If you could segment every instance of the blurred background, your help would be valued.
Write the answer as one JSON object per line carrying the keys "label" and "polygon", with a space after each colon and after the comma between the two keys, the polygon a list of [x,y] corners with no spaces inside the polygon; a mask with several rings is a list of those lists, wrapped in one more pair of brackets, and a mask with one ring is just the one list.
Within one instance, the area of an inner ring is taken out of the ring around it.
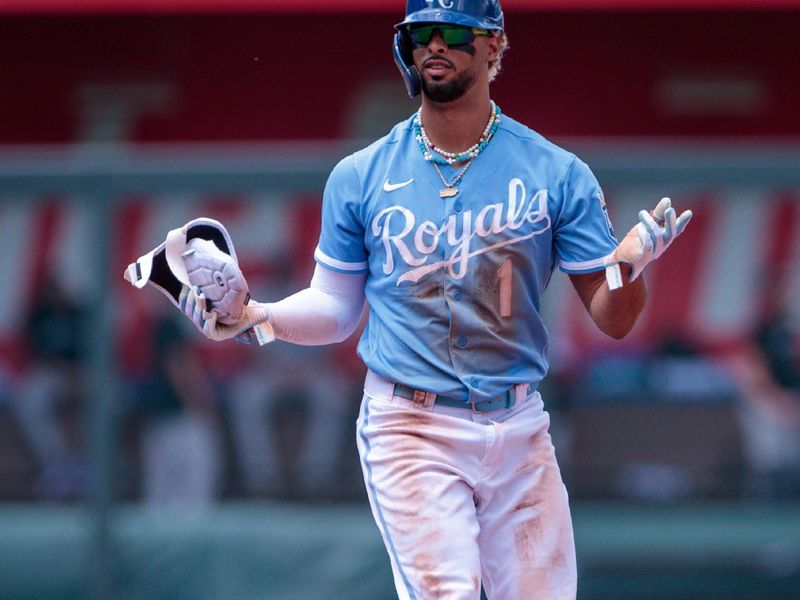
{"label": "blurred background", "polygon": [[[135,290],[121,278],[127,264],[162,241],[167,231],[201,215],[226,223],[255,298],[271,302],[306,286],[313,268],[321,194],[328,172],[340,158],[383,134],[418,107],[407,98],[389,52],[393,24],[403,19],[403,0],[0,0],[0,272],[4,301],[0,316],[0,599],[388,599],[394,596],[388,561],[366,502],[354,440],[364,368],[355,355],[355,338],[337,347],[301,348],[280,342],[260,348],[206,342],[155,289]],[[800,599],[800,80],[800,2],[772,0],[503,0],[511,47],[492,95],[505,112],[580,155],[601,180],[618,236],[635,223],[637,212],[666,195],[696,215],[680,242],[646,271],[651,300],[630,338],[615,343],[597,334],[563,274],[554,276],[543,307],[551,334],[551,373],[541,389],[553,419],[552,433],[572,501],[580,575],[579,599]]]}

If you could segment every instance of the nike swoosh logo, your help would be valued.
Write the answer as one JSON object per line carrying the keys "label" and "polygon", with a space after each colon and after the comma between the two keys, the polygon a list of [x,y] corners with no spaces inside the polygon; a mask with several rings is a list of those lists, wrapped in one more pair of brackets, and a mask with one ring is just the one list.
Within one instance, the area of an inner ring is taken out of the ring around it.
{"label": "nike swoosh logo", "polygon": [[391,184],[387,178],[383,186],[383,190],[387,192],[391,192],[402,188],[412,183],[415,180],[412,178],[407,181],[395,184]]}

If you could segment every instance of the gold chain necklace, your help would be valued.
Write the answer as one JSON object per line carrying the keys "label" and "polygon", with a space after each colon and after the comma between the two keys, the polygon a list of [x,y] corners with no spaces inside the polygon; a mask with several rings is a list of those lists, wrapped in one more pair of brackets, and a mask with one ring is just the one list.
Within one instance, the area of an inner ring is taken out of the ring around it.
{"label": "gold chain necklace", "polygon": [[436,162],[432,163],[437,173],[445,186],[445,188],[440,190],[439,194],[442,199],[452,198],[459,194],[459,190],[455,187],[467,171],[476,157],[474,156],[469,159],[465,165],[450,182],[447,181]]}

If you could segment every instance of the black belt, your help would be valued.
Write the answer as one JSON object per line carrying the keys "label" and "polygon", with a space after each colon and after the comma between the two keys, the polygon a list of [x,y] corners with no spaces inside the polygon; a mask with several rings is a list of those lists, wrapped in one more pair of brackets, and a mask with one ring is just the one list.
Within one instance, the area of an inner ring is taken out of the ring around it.
{"label": "black belt", "polygon": [[[512,408],[516,403],[516,385],[505,392],[494,398],[473,403],[466,402],[449,398],[439,395],[435,395],[434,403],[441,405],[469,409],[475,412],[487,412],[504,409]],[[426,392],[411,387],[404,384],[395,383],[393,387],[393,395],[405,398],[411,400],[419,401],[425,397]],[[529,385],[528,390],[528,394],[532,393],[534,387]]]}

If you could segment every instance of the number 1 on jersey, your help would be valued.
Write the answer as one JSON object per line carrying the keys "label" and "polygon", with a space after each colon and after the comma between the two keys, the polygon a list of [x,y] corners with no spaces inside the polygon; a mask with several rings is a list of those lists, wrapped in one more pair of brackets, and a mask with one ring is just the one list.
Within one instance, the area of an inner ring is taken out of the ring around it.
{"label": "number 1 on jersey", "polygon": [[512,266],[511,259],[507,259],[497,271],[497,275],[499,283],[499,291],[500,317],[510,317],[512,310]]}

